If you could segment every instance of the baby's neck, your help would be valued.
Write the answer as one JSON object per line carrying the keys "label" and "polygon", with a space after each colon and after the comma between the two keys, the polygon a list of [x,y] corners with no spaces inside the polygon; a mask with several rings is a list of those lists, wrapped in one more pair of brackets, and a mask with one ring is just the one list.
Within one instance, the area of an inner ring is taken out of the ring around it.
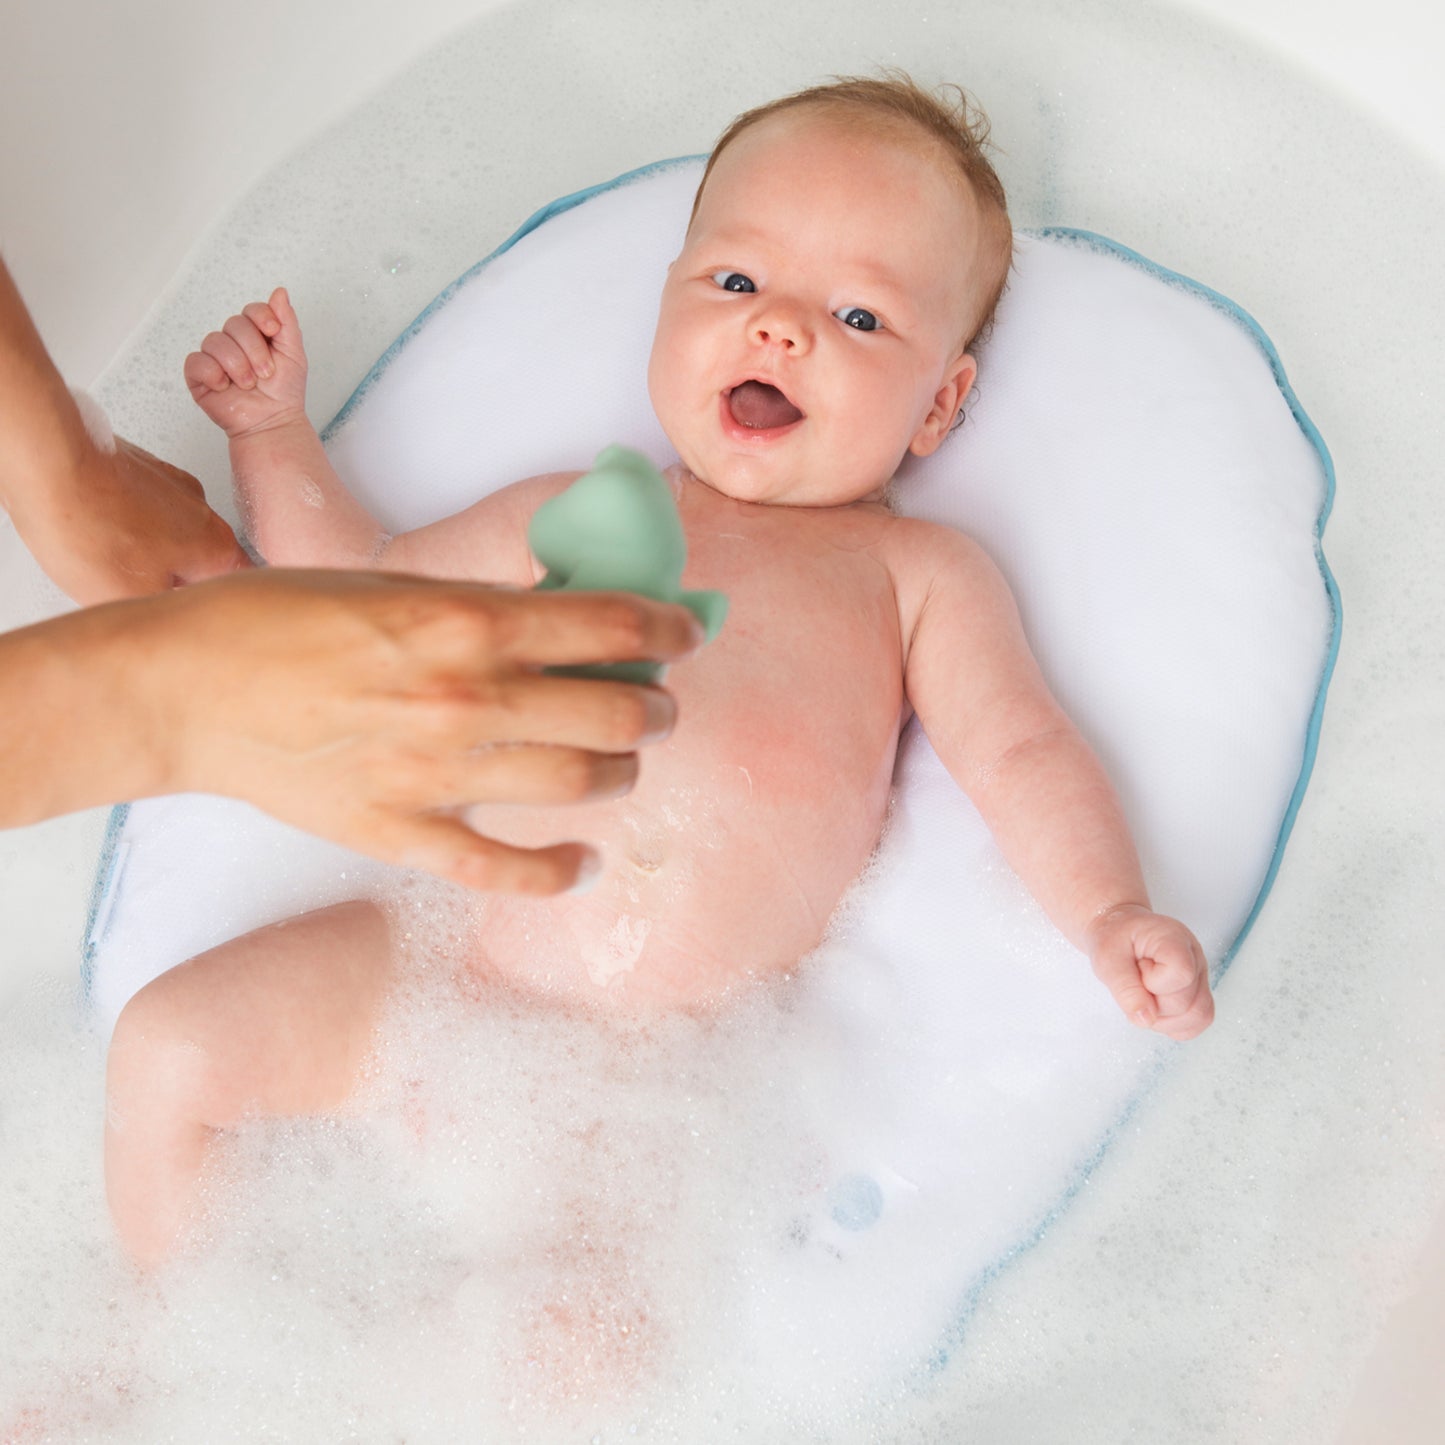
{"label": "baby's neck", "polygon": [[694,473],[680,461],[665,469],[664,475],[672,487],[674,498],[681,508],[689,492],[700,499],[713,499],[744,510],[763,509],[771,511],[838,512],[856,509],[880,510],[889,513],[895,511],[891,499],[891,479],[864,496],[848,502],[826,505],[764,501],[754,502],[735,498]]}

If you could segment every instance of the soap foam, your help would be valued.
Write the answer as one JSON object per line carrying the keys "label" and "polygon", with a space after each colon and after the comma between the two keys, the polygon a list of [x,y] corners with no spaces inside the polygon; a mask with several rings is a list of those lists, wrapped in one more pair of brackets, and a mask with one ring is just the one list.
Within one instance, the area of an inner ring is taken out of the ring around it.
{"label": "soap foam", "polygon": [[[992,113],[1017,223],[1092,226],[1239,299],[1272,333],[1345,478],[1329,549],[1351,616],[1317,774],[1278,889],[1221,993],[1220,1024],[1184,1052],[1044,1239],[982,1285],[947,1367],[920,1379],[902,1359],[892,1385],[797,1372],[791,1394],[756,1383],[728,1310],[776,1263],[792,1200],[829,1185],[808,1145],[807,1055],[830,1040],[801,1040],[791,1076],[774,1063],[787,995],[763,995],[713,1027],[684,1022],[633,1037],[457,996],[434,964],[390,1024],[364,1117],[243,1129],[195,1253],[149,1287],[136,1284],[110,1242],[99,1179],[101,1059],[64,993],[41,991],[0,1018],[0,1424],[31,1402],[51,1439],[116,1441],[302,1439],[752,1439],[1236,1442],[1320,1441],[1441,1193],[1443,995],[1432,976],[1442,934],[1439,737],[1444,713],[1440,513],[1426,487],[1445,440],[1439,412],[1417,407],[1420,379],[1442,373],[1441,338],[1418,324],[1445,304],[1433,242],[1445,222],[1441,178],[1337,102],[1185,15],[1127,3],[983,3],[902,21],[866,3],[829,6],[831,40],[820,43],[812,7],[734,6],[728,22],[757,38],[743,55],[718,44],[716,11],[696,3],[592,7],[539,0],[486,17],[267,180],[205,244],[100,393],[120,430],[211,479],[226,476],[223,442],[190,408],[177,379],[180,358],[235,305],[285,279],[307,315],[314,417],[325,418],[424,302],[540,203],[664,153],[703,149],[733,112],[827,72],[890,62],[969,83]],[[634,1386],[585,1409],[595,1377],[531,1386],[525,1356],[548,1350],[537,1330],[573,1266],[615,1326],[602,1352]],[[588,125],[539,145],[534,96],[560,94]],[[42,606],[29,595],[6,607],[12,624]],[[575,1262],[581,1220],[588,1220],[591,1266]]]}

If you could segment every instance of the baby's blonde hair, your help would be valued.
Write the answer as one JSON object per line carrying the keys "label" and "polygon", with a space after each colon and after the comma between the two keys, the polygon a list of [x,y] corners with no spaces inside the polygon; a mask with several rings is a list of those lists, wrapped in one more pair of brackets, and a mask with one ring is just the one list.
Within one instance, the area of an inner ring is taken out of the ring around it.
{"label": "baby's blonde hair", "polygon": [[902,135],[911,133],[932,140],[967,186],[979,205],[983,229],[979,251],[983,302],[965,337],[965,350],[986,335],[1004,290],[1012,260],[1012,231],[1004,189],[988,156],[990,126],[985,114],[962,88],[954,85],[940,86],[936,92],[923,89],[901,70],[887,69],[879,77],[837,76],[832,82],[798,91],[747,111],[735,118],[718,140],[709,158],[693,202],[690,227],[717,159],[738,136],[760,122],[796,109],[813,108]]}

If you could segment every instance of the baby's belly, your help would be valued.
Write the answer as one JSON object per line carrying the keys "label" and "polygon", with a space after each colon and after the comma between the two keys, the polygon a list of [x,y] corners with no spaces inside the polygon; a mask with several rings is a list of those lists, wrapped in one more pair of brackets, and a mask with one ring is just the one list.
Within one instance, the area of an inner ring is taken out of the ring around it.
{"label": "baby's belly", "polygon": [[601,846],[605,871],[589,893],[552,899],[491,898],[484,905],[470,966],[505,983],[568,1002],[634,1011],[709,1007],[751,983],[789,970],[820,941],[834,907],[867,860],[878,838],[886,810],[897,728],[869,749],[876,756],[841,760],[815,739],[792,738],[782,746],[751,736],[746,747],[649,751],[634,794],[617,802],[547,815],[491,809],[475,821],[484,832],[530,846],[576,837]]}

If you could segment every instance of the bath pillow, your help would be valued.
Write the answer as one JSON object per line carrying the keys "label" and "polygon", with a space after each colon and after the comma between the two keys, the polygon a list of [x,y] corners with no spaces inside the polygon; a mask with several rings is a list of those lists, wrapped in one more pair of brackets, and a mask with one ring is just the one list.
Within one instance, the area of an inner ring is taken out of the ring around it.
{"label": "bath pillow", "polygon": [[[1190,922],[1220,974],[1265,895],[1307,774],[1337,631],[1338,605],[1317,544],[1332,485],[1327,458],[1259,330],[1231,304],[1097,237],[1053,231],[1019,238],[1014,274],[961,426],[930,459],[908,461],[894,488],[898,508],[976,535],[1009,577],[1046,676],[1118,784],[1158,907]],[[1173,1047],[1133,1028],[1009,872],[976,815],[913,724],[901,742],[894,814],[873,875],[797,988],[799,1031],[837,1040],[814,1065],[806,1107],[824,1166],[823,1183],[795,1189],[795,1227],[757,1244],[776,1259],[751,1308],[748,1379],[786,1381],[945,1359],[982,1282],[1037,1238],[1087,1177]],[[379,361],[326,433],[338,471],[389,528],[417,527],[519,477],[584,465],[607,443],[627,443],[663,465],[675,459],[647,404],[645,367],[663,274],[681,239],[699,163],[655,166],[550,207],[439,297]],[[369,888],[379,868],[228,801],[184,796],[117,810],[97,887],[88,945],[89,993],[102,1028],[150,976],[241,931]],[[559,411],[556,378],[572,377]]]}

